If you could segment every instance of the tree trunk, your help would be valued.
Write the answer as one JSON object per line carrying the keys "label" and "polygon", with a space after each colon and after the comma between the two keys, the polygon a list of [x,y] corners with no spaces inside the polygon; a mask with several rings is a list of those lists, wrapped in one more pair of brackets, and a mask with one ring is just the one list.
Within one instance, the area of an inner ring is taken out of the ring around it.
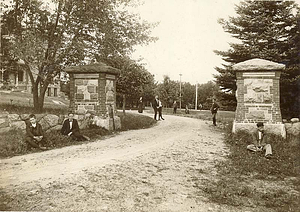
{"label": "tree trunk", "polygon": [[36,113],[40,113],[39,110],[39,100],[38,87],[36,83],[31,84],[33,85],[32,89],[33,95],[33,100],[34,112]]}
{"label": "tree trunk", "polygon": [[[38,114],[42,113],[43,112],[44,100],[45,95],[48,85],[48,83],[46,84],[39,89],[38,90],[38,86],[36,83],[33,89],[33,93],[34,107],[34,112]],[[40,93],[39,91],[40,89]]]}
{"label": "tree trunk", "polygon": [[127,95],[123,94],[123,113],[125,116],[125,112],[126,100],[126,96]]}

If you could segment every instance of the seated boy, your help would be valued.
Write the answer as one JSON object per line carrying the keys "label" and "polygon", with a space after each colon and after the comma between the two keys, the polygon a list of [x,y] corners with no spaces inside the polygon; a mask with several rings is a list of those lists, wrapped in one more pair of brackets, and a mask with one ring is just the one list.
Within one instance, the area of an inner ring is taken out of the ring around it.
{"label": "seated boy", "polygon": [[42,150],[46,150],[47,148],[42,145],[42,144],[46,143],[45,142],[44,134],[41,126],[36,120],[36,116],[33,114],[32,113],[29,117],[29,122],[31,122],[26,125],[26,134],[25,141],[30,145],[33,147],[38,148]]}
{"label": "seated boy", "polygon": [[272,149],[270,144],[266,144],[265,139],[264,126],[262,122],[258,122],[260,123],[257,123],[257,128],[256,132],[253,136],[254,140],[254,144],[251,144],[247,146],[247,148],[248,150],[256,152],[257,151],[265,151],[265,157],[270,158],[272,155]]}

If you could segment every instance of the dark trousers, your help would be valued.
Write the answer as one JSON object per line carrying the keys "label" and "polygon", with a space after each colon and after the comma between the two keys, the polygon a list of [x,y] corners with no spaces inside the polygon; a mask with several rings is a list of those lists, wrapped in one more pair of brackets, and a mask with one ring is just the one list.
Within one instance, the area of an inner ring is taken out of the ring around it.
{"label": "dark trousers", "polygon": [[36,148],[40,148],[40,147],[45,145],[46,143],[46,139],[44,138],[39,142],[33,138],[28,136],[27,135],[25,139],[26,143],[27,143],[32,147]]}
{"label": "dark trousers", "polygon": [[162,116],[162,107],[159,107],[158,109],[159,115],[159,119],[160,119],[164,120]]}
{"label": "dark trousers", "polygon": [[216,126],[216,117],[217,113],[212,113],[213,124]]}
{"label": "dark trousers", "polygon": [[174,108],[173,110],[173,114],[176,114],[177,108]]}
{"label": "dark trousers", "polygon": [[156,121],[157,114],[157,110],[159,109],[155,108],[154,109],[154,118]]}
{"label": "dark trousers", "polygon": [[79,141],[83,141],[87,140],[87,138],[78,132],[73,132],[70,137],[74,140]]}

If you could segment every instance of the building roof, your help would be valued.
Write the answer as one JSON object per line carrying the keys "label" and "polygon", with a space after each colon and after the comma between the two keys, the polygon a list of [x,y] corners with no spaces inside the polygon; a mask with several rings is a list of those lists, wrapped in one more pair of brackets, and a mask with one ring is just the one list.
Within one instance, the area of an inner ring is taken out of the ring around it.
{"label": "building roof", "polygon": [[274,70],[272,71],[278,70],[282,70],[286,67],[285,66],[284,64],[277,63],[267,60],[255,58],[255,59],[246,60],[246,61],[238,63],[232,66],[233,68],[233,70],[240,71],[259,71]]}
{"label": "building roof", "polygon": [[120,70],[107,65],[105,63],[99,62],[100,63],[96,62],[98,63],[94,63],[87,65],[85,65],[73,66],[65,68],[65,71],[69,73],[106,73],[115,75],[119,75],[120,74]]}

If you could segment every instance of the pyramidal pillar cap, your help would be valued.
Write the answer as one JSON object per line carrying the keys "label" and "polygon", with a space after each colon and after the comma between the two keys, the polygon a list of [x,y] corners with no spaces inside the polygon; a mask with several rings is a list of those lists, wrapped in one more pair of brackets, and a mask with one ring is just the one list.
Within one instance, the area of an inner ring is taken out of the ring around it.
{"label": "pyramidal pillar cap", "polygon": [[232,66],[233,70],[238,71],[262,71],[271,70],[269,71],[281,70],[285,69],[285,65],[267,60],[256,58],[254,59],[246,60],[246,61],[238,63]]}

